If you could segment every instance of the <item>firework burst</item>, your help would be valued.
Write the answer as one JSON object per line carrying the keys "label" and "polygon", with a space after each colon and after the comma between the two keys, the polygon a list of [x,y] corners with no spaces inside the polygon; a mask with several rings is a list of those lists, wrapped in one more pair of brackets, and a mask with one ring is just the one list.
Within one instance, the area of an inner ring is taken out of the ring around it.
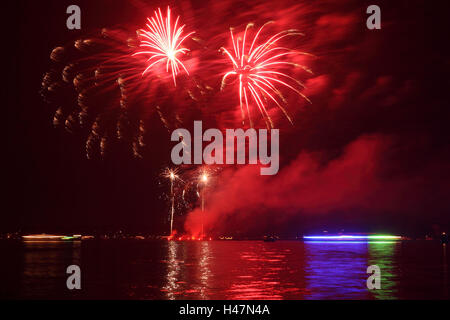
{"label": "firework burst", "polygon": [[264,24],[257,32],[251,42],[247,43],[247,37],[248,29],[254,25],[249,23],[244,31],[243,38],[234,36],[232,28],[230,31],[233,48],[230,50],[222,47],[221,49],[231,62],[233,70],[229,71],[223,76],[221,90],[226,84],[227,78],[235,76],[238,80],[238,87],[240,107],[243,121],[245,117],[244,108],[245,107],[251,128],[253,125],[250,109],[251,98],[258,108],[264,119],[268,128],[273,128],[273,123],[267,109],[267,104],[270,100],[282,111],[288,120],[292,123],[292,120],[283,105],[287,102],[279,89],[283,87],[293,91],[301,97],[310,103],[312,102],[304,95],[299,90],[305,87],[301,82],[285,73],[285,69],[289,67],[300,67],[309,73],[313,73],[306,67],[288,59],[294,55],[311,55],[305,52],[294,51],[280,45],[279,42],[283,39],[289,36],[304,35],[296,30],[286,30],[278,33],[270,37],[264,41],[260,41],[261,32],[268,23]]}
{"label": "firework burst", "polygon": [[182,47],[183,41],[195,32],[189,33],[183,36],[183,30],[186,25],[178,26],[179,16],[176,19],[174,24],[171,23],[171,11],[168,6],[166,17],[163,16],[160,9],[154,12],[154,16],[148,19],[147,30],[142,29],[140,35],[142,39],[140,45],[141,50],[133,55],[144,55],[148,56],[147,62],[148,64],[142,75],[143,75],[154,66],[161,63],[165,63],[166,67],[166,72],[171,72],[175,87],[176,85],[176,77],[181,70],[181,68],[188,74],[190,74],[179,58],[179,56],[187,53],[189,49]]}
{"label": "firework burst", "polygon": [[130,150],[135,158],[141,158],[145,145],[144,136],[152,136],[146,129],[153,124],[149,122],[152,114],[156,113],[168,131],[182,123],[178,111],[171,102],[188,95],[191,88],[188,84],[175,90],[168,91],[166,87],[162,87],[158,77],[150,77],[142,82],[142,60],[130,57],[138,48],[140,42],[135,32],[119,29],[111,29],[103,28],[100,34],[94,33],[88,38],[69,42],[64,46],[57,46],[50,55],[52,69],[44,74],[40,92],[45,102],[55,108],[53,123],[55,127],[62,127],[71,133],[86,134],[85,150],[87,158],[103,158],[119,144]]}
{"label": "firework burst", "polygon": [[165,178],[171,179],[172,180],[179,179],[179,169],[177,168],[172,169],[170,168],[165,168],[162,173],[161,175]]}
{"label": "firework burst", "polygon": [[142,117],[147,105],[136,98],[141,95],[146,97],[150,94],[146,84],[140,83],[140,73],[135,71],[140,64],[128,58],[139,39],[128,36],[126,32],[119,30],[102,29],[101,34],[93,34],[90,38],[76,40],[63,47],[57,47],[51,52],[52,69],[44,75],[41,90],[41,94],[46,102],[57,108],[53,118],[54,127],[62,126],[69,132],[88,132],[85,145],[87,159],[93,158],[97,155],[104,157],[113,141],[121,141],[131,148],[134,157],[141,158],[140,152],[144,145],[145,126]]}

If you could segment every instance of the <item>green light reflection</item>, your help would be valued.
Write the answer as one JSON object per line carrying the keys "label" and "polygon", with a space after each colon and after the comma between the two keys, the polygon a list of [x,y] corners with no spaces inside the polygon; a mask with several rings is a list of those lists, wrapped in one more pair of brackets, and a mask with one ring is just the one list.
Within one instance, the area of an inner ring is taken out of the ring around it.
{"label": "green light reflection", "polygon": [[369,252],[368,265],[376,265],[380,268],[381,274],[381,289],[368,290],[375,299],[389,300],[398,298],[398,274],[395,273],[399,270],[395,264],[395,256],[399,249],[401,243],[393,241],[370,241],[368,245]]}

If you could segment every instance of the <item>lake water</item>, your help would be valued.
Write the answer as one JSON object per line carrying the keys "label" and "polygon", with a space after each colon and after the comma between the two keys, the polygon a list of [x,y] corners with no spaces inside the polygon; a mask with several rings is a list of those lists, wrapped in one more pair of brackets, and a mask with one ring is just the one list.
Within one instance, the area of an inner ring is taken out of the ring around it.
{"label": "lake water", "polygon": [[[3,280],[0,293],[1,298],[24,299],[230,299],[449,299],[449,247],[434,241],[377,242],[311,242],[289,241],[266,242],[258,241],[195,241],[103,240],[76,242],[23,242],[1,241],[2,257],[0,269]],[[66,267],[72,264],[81,266],[82,289],[70,291],[66,287]],[[366,272],[368,265],[377,265],[381,270],[381,290],[368,290],[366,284],[368,276]]]}

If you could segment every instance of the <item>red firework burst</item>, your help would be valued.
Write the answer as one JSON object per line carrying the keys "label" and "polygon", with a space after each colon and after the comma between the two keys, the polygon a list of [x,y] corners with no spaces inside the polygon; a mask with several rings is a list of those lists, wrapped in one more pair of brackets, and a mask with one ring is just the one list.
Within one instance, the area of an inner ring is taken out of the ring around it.
{"label": "red firework burst", "polygon": [[169,67],[173,78],[174,84],[176,87],[176,77],[182,67],[187,74],[190,74],[179,58],[180,55],[183,55],[190,50],[181,46],[184,40],[195,32],[191,32],[183,37],[183,30],[186,25],[178,26],[179,16],[178,16],[173,25],[171,22],[171,11],[168,6],[166,15],[164,18],[159,7],[154,13],[154,17],[147,18],[148,22],[147,26],[148,30],[142,29],[140,35],[143,39],[142,39],[139,47],[143,49],[133,55],[147,55],[149,56],[147,60],[148,65],[142,74],[143,75],[154,66],[160,63],[166,63],[166,72],[169,72]]}
{"label": "red firework burst", "polygon": [[302,67],[306,72],[312,73],[308,68],[288,60],[289,56],[294,55],[311,55],[307,53],[291,50],[285,47],[279,46],[280,40],[289,36],[298,35],[304,35],[296,30],[286,30],[278,33],[272,36],[265,41],[259,42],[259,38],[262,30],[268,23],[264,24],[258,31],[254,37],[250,45],[247,44],[247,30],[254,25],[250,23],[246,28],[242,39],[234,36],[232,28],[230,29],[233,51],[222,48],[223,52],[227,55],[233,65],[233,70],[226,73],[222,79],[222,89],[224,88],[226,79],[231,76],[237,76],[239,87],[238,89],[240,106],[243,120],[244,120],[244,105],[245,105],[251,128],[253,125],[250,113],[250,97],[254,101],[266,122],[267,126],[273,127],[273,122],[267,111],[267,101],[271,100],[281,109],[288,120],[292,123],[292,119],[282,105],[286,101],[278,87],[284,87],[294,91],[300,96],[310,103],[312,102],[298,90],[305,87],[301,82],[283,72],[286,67]]}

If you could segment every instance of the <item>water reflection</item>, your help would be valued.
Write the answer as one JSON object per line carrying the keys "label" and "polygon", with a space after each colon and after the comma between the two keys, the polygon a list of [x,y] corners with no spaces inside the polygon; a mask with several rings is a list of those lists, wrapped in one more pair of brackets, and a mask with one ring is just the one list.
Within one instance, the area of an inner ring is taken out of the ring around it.
{"label": "water reflection", "polygon": [[209,299],[209,279],[211,274],[210,265],[211,256],[210,249],[210,243],[206,241],[189,243],[183,242],[167,241],[167,259],[163,261],[167,266],[166,283],[160,290],[165,293],[167,299]]}
{"label": "water reflection", "polygon": [[368,265],[377,265],[381,271],[381,288],[376,290],[371,290],[370,292],[375,299],[396,299],[398,292],[398,273],[398,266],[396,263],[395,255],[398,250],[401,243],[395,242],[370,242],[368,245],[369,254]]}
{"label": "water reflection", "polygon": [[354,241],[349,242],[341,241],[315,241],[311,242],[305,242],[306,252],[306,283],[310,293],[307,299],[367,299],[368,297],[366,286],[367,250],[367,243]]}
{"label": "water reflection", "polygon": [[448,271],[447,256],[447,244],[443,243],[445,244],[442,244],[442,265],[443,269],[442,274],[443,272],[443,297],[446,299],[450,298],[449,297],[449,286],[448,275],[449,269]]}
{"label": "water reflection", "polygon": [[230,299],[281,299],[282,297],[279,292],[280,280],[277,273],[284,269],[283,259],[286,257],[283,253],[277,251],[272,248],[266,248],[261,244],[256,244],[247,250],[241,251],[239,255],[239,263],[246,267],[240,269],[240,273],[234,280],[227,291],[227,297]]}
{"label": "water reflection", "polygon": [[202,242],[169,242],[167,249],[167,268],[166,283],[162,289],[168,299],[302,299],[307,292],[304,288],[304,274],[303,245],[298,242],[293,242],[282,245],[259,242],[234,242],[204,241]]}
{"label": "water reflection", "polygon": [[[2,274],[8,274],[5,287],[11,297],[27,298],[144,299],[390,299],[437,299],[448,298],[448,247],[431,241],[415,242],[315,242],[281,241],[270,243],[259,241],[95,241],[91,242],[55,242],[5,243],[5,253],[11,266],[3,264]],[[72,264],[80,265],[82,270],[82,291],[66,290],[66,267]],[[368,276],[366,272],[368,265],[378,265],[381,270],[381,290],[368,290],[366,286]]]}
{"label": "water reflection", "polygon": [[[166,284],[162,289],[168,299],[266,299],[391,299],[397,297],[398,267],[395,263],[396,242],[336,241],[272,244],[260,242],[240,242],[230,243],[205,241],[192,243],[168,242],[168,251]],[[366,272],[368,266],[376,264],[382,269],[381,290],[367,290],[366,281],[369,276]]]}
{"label": "water reflection", "polygon": [[209,281],[211,274],[210,266],[209,262],[211,259],[210,246],[210,242],[206,241],[202,241],[199,247],[200,251],[198,259],[197,257],[198,263],[198,274],[197,272],[198,284],[195,291],[199,292],[199,299],[209,299]]}
{"label": "water reflection", "polygon": [[[319,241],[315,242],[305,242],[307,257],[307,270],[306,268],[308,286],[311,290],[311,294],[309,298],[316,299],[394,299],[398,296],[398,277],[399,267],[396,261],[396,253],[402,243],[394,242],[382,242],[372,241],[368,242],[340,241]],[[377,265],[381,270],[381,289],[372,290],[368,290],[366,284],[367,279],[370,275],[366,273],[367,269],[371,265]]]}
{"label": "water reflection", "polygon": [[52,295],[62,289],[66,289],[66,268],[71,264],[81,265],[81,243],[78,241],[69,242],[53,241],[27,241],[23,243],[23,268],[21,281],[25,296],[31,296],[37,292]]}
{"label": "water reflection", "polygon": [[177,252],[180,244],[174,241],[168,241],[168,253],[167,266],[166,285],[162,289],[163,292],[166,292],[166,298],[170,300],[174,300],[179,293],[180,287],[180,273],[182,261],[177,260]]}

